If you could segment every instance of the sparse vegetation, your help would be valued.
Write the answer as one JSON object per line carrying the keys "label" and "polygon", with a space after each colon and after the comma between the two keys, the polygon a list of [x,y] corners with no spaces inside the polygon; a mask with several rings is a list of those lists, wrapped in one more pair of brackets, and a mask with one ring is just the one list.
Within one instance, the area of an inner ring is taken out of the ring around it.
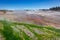
{"label": "sparse vegetation", "polygon": [[0,12],[4,12],[2,13],[6,14],[6,11],[8,10],[0,10]]}

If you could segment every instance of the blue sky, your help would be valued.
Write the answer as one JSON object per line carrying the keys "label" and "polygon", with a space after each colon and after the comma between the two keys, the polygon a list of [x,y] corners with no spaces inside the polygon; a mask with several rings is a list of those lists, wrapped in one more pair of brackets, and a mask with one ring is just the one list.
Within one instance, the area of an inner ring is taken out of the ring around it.
{"label": "blue sky", "polygon": [[56,6],[60,6],[60,0],[0,0],[0,9],[44,9]]}

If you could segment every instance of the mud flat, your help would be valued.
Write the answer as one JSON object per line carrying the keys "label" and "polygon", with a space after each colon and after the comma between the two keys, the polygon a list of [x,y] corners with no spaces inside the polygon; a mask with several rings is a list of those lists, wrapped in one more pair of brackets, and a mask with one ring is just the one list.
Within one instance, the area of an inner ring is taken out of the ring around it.
{"label": "mud flat", "polygon": [[60,27],[60,12],[54,11],[37,11],[39,10],[33,11],[26,11],[22,10],[21,12],[21,10],[19,11],[7,12],[5,13],[7,14],[1,14],[0,12],[0,20],[6,19],[12,21],[24,22],[29,23],[40,25],[48,25],[56,27]]}

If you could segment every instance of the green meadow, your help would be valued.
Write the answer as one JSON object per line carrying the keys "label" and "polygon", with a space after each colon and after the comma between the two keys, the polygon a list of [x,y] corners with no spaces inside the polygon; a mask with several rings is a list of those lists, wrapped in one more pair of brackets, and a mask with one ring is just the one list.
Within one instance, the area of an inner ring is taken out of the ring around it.
{"label": "green meadow", "polygon": [[0,34],[4,37],[1,39],[6,40],[60,40],[60,29],[55,28],[50,26],[41,26],[33,24],[22,23],[18,22],[12,22],[5,20],[0,20]]}

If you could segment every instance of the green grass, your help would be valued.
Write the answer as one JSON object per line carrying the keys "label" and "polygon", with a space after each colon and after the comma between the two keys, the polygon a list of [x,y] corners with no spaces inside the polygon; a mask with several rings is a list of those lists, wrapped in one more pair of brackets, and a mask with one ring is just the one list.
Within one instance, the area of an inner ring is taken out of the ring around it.
{"label": "green grass", "polygon": [[[5,20],[0,20],[0,33],[3,35],[4,38],[5,38],[5,40],[60,40],[60,29],[56,29],[57,28],[51,27],[51,26],[39,26],[39,25],[34,25],[35,24],[19,23],[19,22],[10,22]],[[42,32],[42,34],[35,31],[35,29],[39,30],[40,32]],[[30,35],[32,35],[33,34],[32,38]],[[30,31],[28,32],[28,30]],[[31,33],[33,33],[31,34]],[[25,31],[26,30],[26,31]],[[29,33],[30,32],[30,33]],[[28,33],[28,34],[27,34]]]}

